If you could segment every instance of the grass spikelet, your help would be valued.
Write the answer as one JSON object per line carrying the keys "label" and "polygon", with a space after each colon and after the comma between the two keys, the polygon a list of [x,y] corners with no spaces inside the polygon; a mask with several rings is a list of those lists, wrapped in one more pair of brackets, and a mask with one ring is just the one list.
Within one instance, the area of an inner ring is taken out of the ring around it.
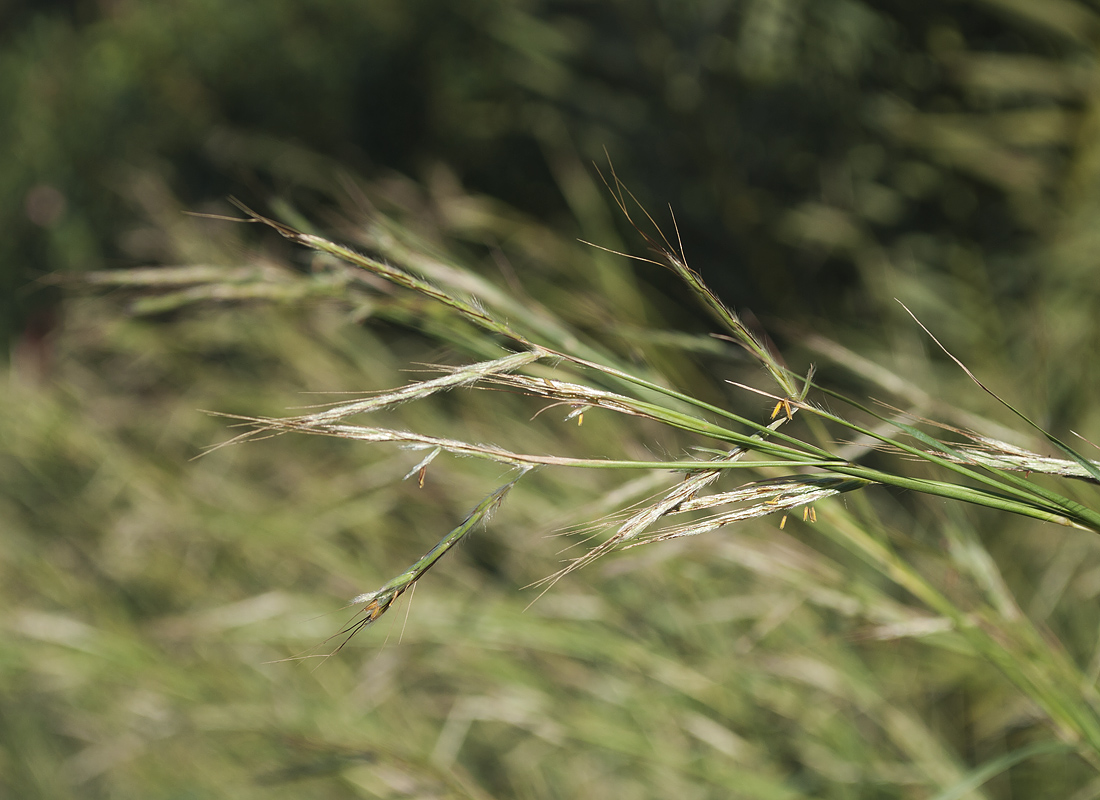
{"label": "grass spikelet", "polygon": [[362,605],[356,619],[336,635],[345,637],[330,655],[340,651],[356,634],[372,624],[390,609],[396,600],[408,590],[449,551],[471,533],[478,524],[486,524],[511,490],[527,471],[524,467],[517,476],[485,497],[468,515],[463,522],[452,530],[431,549],[404,571],[376,590],[358,595],[350,600],[349,605]]}

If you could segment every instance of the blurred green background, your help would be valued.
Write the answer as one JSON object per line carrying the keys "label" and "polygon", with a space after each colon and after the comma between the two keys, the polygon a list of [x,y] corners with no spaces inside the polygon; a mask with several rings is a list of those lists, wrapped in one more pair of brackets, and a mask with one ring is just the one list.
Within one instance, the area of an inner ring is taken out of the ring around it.
{"label": "blurred green background", "polygon": [[[918,602],[809,526],[762,524],[615,556],[562,582],[537,603],[522,587],[558,569],[562,542],[550,532],[606,514],[613,478],[540,474],[486,529],[429,575],[414,602],[325,662],[276,662],[312,647],[343,626],[342,602],[402,570],[456,523],[501,477],[491,468],[454,461],[419,490],[399,480],[418,457],[327,440],[272,439],[193,458],[233,429],[201,411],[274,415],[315,401],[303,392],[363,392],[404,384],[410,364],[472,357],[461,334],[413,320],[423,309],[308,282],[310,262],[275,236],[183,215],[182,210],[227,212],[226,196],[347,239],[380,210],[421,244],[539,302],[708,399],[725,399],[721,381],[752,370],[704,346],[691,360],[641,329],[709,333],[687,295],[654,266],[629,267],[575,239],[644,255],[591,166],[608,161],[668,231],[671,204],[689,260],[733,307],[753,312],[797,370],[816,360],[828,380],[890,398],[838,345],[894,370],[925,392],[913,407],[936,417],[939,401],[1011,424],[923,339],[893,298],[901,299],[991,385],[1060,436],[1100,437],[1100,282],[1096,262],[1100,224],[1100,3],[1068,0],[732,0],[543,2],[512,0],[320,0],[6,3],[0,4],[0,335],[10,356],[0,396],[0,578],[5,646],[0,651],[0,793],[12,797],[931,797],[960,783],[967,772],[1048,737],[1043,715],[987,661],[955,643]],[[1095,682],[1100,556],[1087,535],[903,497],[880,497],[877,512],[895,543],[965,606],[975,591],[959,553],[997,573],[1012,601]],[[683,443],[623,426],[563,433],[519,401],[457,395],[394,411],[395,424],[549,452],[675,451]],[[193,264],[272,269],[286,291],[225,299],[198,294],[140,306],[129,294],[62,291],[73,274],[124,267]],[[1074,755],[1041,753],[1002,770],[971,797],[1099,797],[1095,770]]]}

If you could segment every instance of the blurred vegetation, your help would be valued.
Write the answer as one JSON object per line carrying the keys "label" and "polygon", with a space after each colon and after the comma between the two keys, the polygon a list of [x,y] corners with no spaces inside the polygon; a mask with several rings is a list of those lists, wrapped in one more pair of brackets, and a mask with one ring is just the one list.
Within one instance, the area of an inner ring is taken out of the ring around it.
{"label": "blurred vegetation", "polygon": [[[1100,8],[1083,0],[596,2],[374,0],[102,2],[0,5],[0,225],[0,325],[13,357],[0,394],[0,583],[7,647],[0,651],[0,793],[14,797],[936,797],[1100,797],[1096,766],[1005,673],[884,573],[843,548],[826,500],[818,526],[766,521],[613,556],[565,579],[536,603],[520,588],[557,570],[564,541],[549,534],[613,511],[611,478],[548,472],[519,487],[491,524],[434,570],[414,599],[323,664],[275,661],[309,650],[344,625],[343,601],[380,585],[422,554],[500,482],[500,469],[458,460],[432,467],[423,491],[401,479],[418,455],[312,437],[280,437],[192,457],[234,431],[198,409],[257,416],[332,399],[303,392],[367,392],[405,384],[411,364],[481,358],[470,331],[401,293],[341,280],[273,234],[181,215],[182,210],[226,211],[219,198],[235,193],[281,219],[376,249],[378,220],[393,219],[390,259],[415,266],[461,263],[679,387],[764,420],[770,409],[729,391],[722,379],[759,383],[754,367],[704,336],[712,329],[659,270],[577,245],[575,237],[642,255],[588,164],[605,153],[654,215],[672,204],[690,261],[731,305],[756,311],[795,370],[817,361],[821,381],[1006,438],[1009,419],[936,352],[893,300],[899,297],[989,384],[1060,436],[1100,436],[1096,267]],[[962,609],[1032,626],[1080,675],[1083,704],[1100,674],[1100,553],[1089,534],[883,491],[858,508],[861,520]],[[391,424],[550,453],[678,453],[683,439],[601,418],[576,428],[512,395],[458,392],[392,411]],[[52,275],[143,265],[204,265],[236,280],[178,282],[141,295],[62,296]],[[668,484],[639,477],[628,502]]]}

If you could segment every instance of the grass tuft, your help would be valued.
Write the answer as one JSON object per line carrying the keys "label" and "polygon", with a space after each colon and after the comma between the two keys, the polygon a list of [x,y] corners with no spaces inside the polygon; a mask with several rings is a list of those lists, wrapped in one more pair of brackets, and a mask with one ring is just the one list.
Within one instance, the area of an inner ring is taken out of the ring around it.
{"label": "grass tuft", "polygon": [[[1042,434],[1070,459],[1049,458],[968,427],[935,422],[908,411],[864,402],[822,384],[810,365],[802,377],[789,369],[773,344],[744,324],[689,267],[678,237],[674,248],[647,213],[641,212],[656,234],[640,232],[657,263],[670,269],[725,329],[714,337],[737,344],[772,383],[768,390],[729,380],[736,394],[721,401],[681,385],[541,305],[530,307],[468,269],[442,261],[407,237],[394,222],[378,217],[364,235],[365,252],[261,215],[238,203],[247,218],[318,254],[311,275],[274,267],[225,273],[192,267],[154,277],[148,270],[93,277],[92,282],[155,292],[133,310],[155,310],[233,298],[279,298],[291,303],[321,297],[384,315],[478,358],[465,364],[432,367],[441,375],[289,416],[218,412],[246,428],[224,446],[295,432],[416,451],[423,457],[395,471],[423,489],[437,470],[453,475],[445,456],[484,463],[513,473],[406,570],[350,601],[360,610],[338,634],[329,659],[380,618],[433,567],[493,514],[519,485],[544,482],[547,472],[650,473],[680,476],[653,493],[654,481],[602,484],[599,516],[571,520],[567,529],[598,541],[537,584],[551,603],[550,587],[613,551],[686,539],[769,516],[775,525],[758,546],[735,538],[730,544],[743,566],[800,587],[807,599],[770,605],[776,617],[760,616],[747,648],[807,601],[868,619],[861,641],[919,640],[942,652],[963,653],[997,670],[1043,720],[1052,739],[1013,750],[967,772],[918,735],[918,725],[876,716],[898,746],[926,770],[922,779],[945,797],[959,796],[1025,759],[1069,751],[1100,771],[1100,697],[1084,669],[1023,614],[988,555],[961,526],[944,521],[947,569],[966,575],[972,594],[964,599],[907,547],[899,547],[877,508],[884,490],[910,499],[922,496],[1100,534],[1100,512],[1070,484],[1095,484],[1098,467],[1046,432]],[[503,430],[502,421],[533,429],[536,418],[559,412],[576,433],[556,440],[588,451],[602,428],[620,431],[620,453],[561,452],[550,446],[508,447],[475,435],[440,435],[386,423],[362,425],[364,415],[386,418],[457,392],[488,392],[530,419],[484,419],[474,426],[483,431]],[[845,569],[869,568],[890,590],[864,578],[845,583],[787,537],[791,516],[825,544],[856,557]],[[823,682],[864,708],[881,701],[838,686],[851,677],[822,678],[824,665],[786,655],[765,667],[787,681]],[[817,351],[839,353],[881,384],[905,391],[908,382],[812,336]],[[632,198],[613,171],[605,182],[628,221]],[[706,722],[686,725],[704,738],[715,735]],[[667,443],[658,449],[632,446],[645,438]],[[917,604],[900,603],[889,594],[899,590]],[[767,409],[742,410],[763,396]],[[1035,424],[993,394],[1031,428]],[[681,690],[696,679],[676,678]],[[717,487],[741,474],[734,487]],[[975,374],[951,356],[973,381]]]}

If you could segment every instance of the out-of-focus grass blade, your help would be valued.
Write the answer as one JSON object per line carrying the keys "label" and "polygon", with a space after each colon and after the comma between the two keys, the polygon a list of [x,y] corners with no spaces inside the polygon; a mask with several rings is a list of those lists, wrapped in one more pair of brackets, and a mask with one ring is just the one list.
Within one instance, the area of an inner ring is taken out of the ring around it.
{"label": "out-of-focus grass blade", "polygon": [[956,800],[965,796],[995,776],[1026,759],[1041,755],[1070,752],[1074,750],[1074,745],[1058,742],[1042,742],[1027,746],[1003,755],[990,761],[973,771],[960,782],[935,796],[932,800]]}

